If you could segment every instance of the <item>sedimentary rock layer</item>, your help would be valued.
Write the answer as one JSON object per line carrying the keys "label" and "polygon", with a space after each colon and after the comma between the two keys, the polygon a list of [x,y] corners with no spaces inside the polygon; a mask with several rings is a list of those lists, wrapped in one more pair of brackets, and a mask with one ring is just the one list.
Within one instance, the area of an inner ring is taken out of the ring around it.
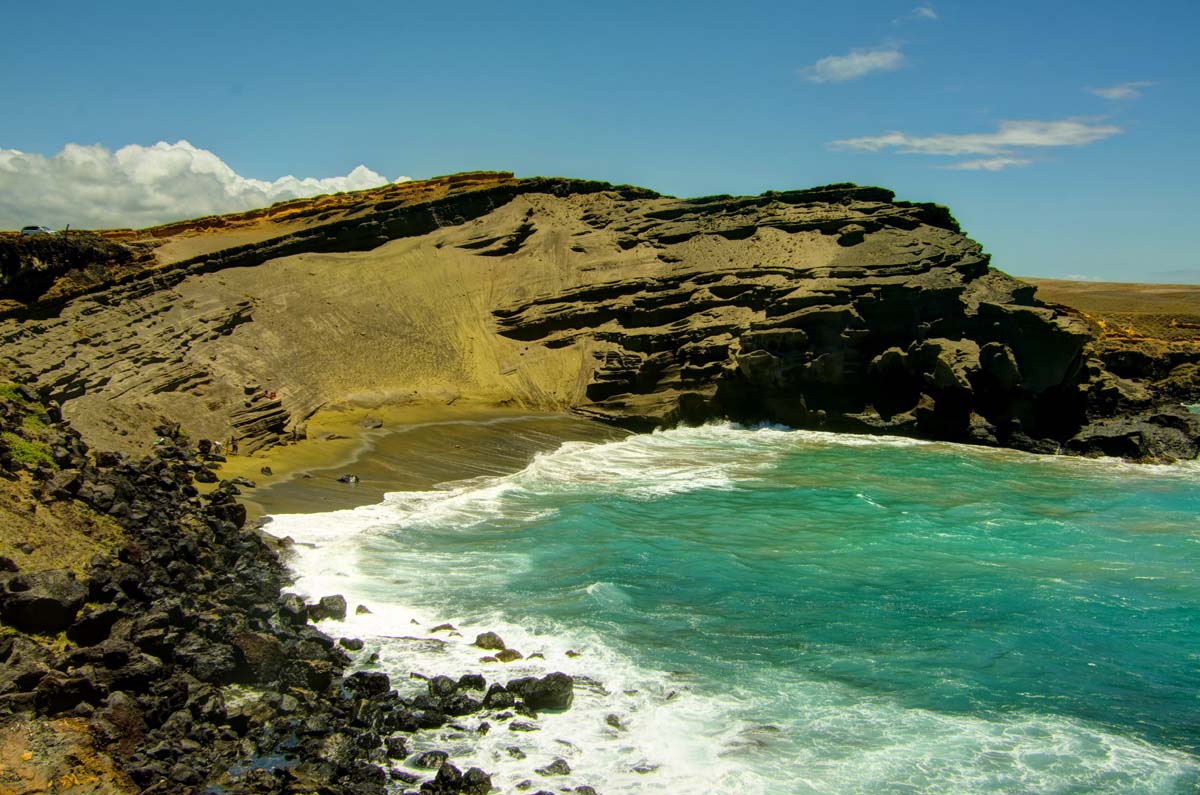
{"label": "sedimentary rock layer", "polygon": [[474,174],[284,205],[271,211],[109,236],[141,249],[105,279],[58,279],[40,298],[11,309],[0,327],[6,358],[25,370],[92,440],[120,447],[122,429],[174,418],[202,437],[240,436],[245,450],[293,437],[311,411],[335,401],[472,400],[575,411],[640,428],[720,418],[861,431],[882,431],[1041,450],[1195,456],[1196,427],[1184,412],[1158,406],[1153,393],[1111,374],[1085,347],[1095,335],[1084,317],[1036,301],[1033,288],[989,267],[988,257],[942,206],[896,201],[888,190],[843,184],[749,197],[669,198],[641,189],[570,180],[512,178],[510,174]]}

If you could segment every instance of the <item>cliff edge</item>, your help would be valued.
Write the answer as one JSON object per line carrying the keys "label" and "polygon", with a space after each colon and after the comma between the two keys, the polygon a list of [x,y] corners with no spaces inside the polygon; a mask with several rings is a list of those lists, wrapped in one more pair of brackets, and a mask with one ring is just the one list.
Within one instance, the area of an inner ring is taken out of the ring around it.
{"label": "cliff edge", "polygon": [[127,432],[177,420],[197,437],[242,439],[243,452],[303,435],[303,420],[319,408],[349,401],[368,404],[467,401],[573,411],[639,429],[719,418],[849,431],[894,433],[1047,452],[1101,453],[1134,457],[1196,457],[1198,430],[1194,417],[1147,385],[1114,375],[1094,352],[1095,328],[1081,314],[1037,300],[1033,287],[989,267],[989,258],[941,205],[897,201],[889,190],[845,184],[743,197],[670,198],[640,188],[487,172],[286,203],[265,210],[148,229],[101,232],[102,241],[125,252],[83,266],[10,256],[0,296],[5,360],[53,400],[94,445],[130,448]]}

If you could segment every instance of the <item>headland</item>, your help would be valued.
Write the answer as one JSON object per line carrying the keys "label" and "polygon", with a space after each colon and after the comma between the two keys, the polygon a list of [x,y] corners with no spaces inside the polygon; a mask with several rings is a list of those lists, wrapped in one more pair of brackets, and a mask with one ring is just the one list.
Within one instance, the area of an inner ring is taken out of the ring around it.
{"label": "headland", "polygon": [[[1180,404],[1200,399],[1195,304],[1183,288],[1112,289],[1014,279],[991,267],[989,257],[940,205],[898,201],[885,189],[844,184],[742,197],[670,198],[639,188],[487,171],[289,203],[259,211],[162,226],[36,239],[0,238],[0,337],[3,343],[3,516],[22,529],[4,538],[0,708],[7,710],[5,747],[39,755],[30,780],[67,773],[95,782],[96,792],[289,791],[381,792],[393,735],[485,708],[470,682],[434,682],[419,702],[399,698],[379,674],[350,674],[342,648],[307,622],[346,607],[287,596],[286,550],[258,533],[246,513],[327,509],[375,501],[384,492],[511,470],[554,441],[724,419],[1151,461],[1196,457],[1200,425]],[[429,761],[428,792],[484,792],[482,777]],[[534,708],[520,681],[491,692],[491,708]],[[509,442],[490,450],[465,427],[483,422],[507,423]],[[378,444],[398,445],[388,465],[365,464],[362,452]],[[60,617],[49,624],[21,612],[33,600]]]}

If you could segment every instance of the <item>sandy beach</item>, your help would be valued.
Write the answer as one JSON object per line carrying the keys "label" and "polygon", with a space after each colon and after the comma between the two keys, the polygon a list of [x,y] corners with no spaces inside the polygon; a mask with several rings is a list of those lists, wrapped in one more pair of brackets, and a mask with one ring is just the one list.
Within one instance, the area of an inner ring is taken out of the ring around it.
{"label": "sandy beach", "polygon": [[[223,479],[242,477],[256,483],[254,488],[242,487],[242,499],[251,518],[280,513],[302,513],[344,509],[379,502],[387,492],[431,489],[446,482],[511,473],[524,467],[538,453],[553,450],[568,441],[605,442],[627,436],[627,431],[565,414],[543,413],[476,404],[461,405],[413,404],[370,408],[351,406],[319,412],[308,421],[308,438],[297,443],[279,446],[250,455],[230,455],[218,474]],[[339,481],[344,475],[357,477],[357,483]]]}

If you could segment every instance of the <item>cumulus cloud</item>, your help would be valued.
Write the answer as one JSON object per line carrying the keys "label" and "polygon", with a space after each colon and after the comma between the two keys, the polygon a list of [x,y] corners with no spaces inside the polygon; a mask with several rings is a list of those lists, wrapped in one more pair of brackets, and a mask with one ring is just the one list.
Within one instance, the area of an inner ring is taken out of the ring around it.
{"label": "cumulus cloud", "polygon": [[1091,87],[1085,88],[1088,92],[1109,100],[1117,101],[1138,98],[1141,94],[1141,89],[1153,86],[1154,82],[1146,81],[1131,81],[1112,86],[1095,88]]}
{"label": "cumulus cloud", "polygon": [[904,56],[898,47],[891,46],[872,49],[856,49],[845,55],[833,55],[820,59],[816,63],[804,68],[799,71],[807,80],[818,83],[843,82],[864,77],[873,73],[891,71],[901,68],[904,63]]}
{"label": "cumulus cloud", "polygon": [[[1121,129],[1115,126],[1074,119],[1054,121],[1021,120],[1017,121],[1002,121],[995,131],[982,133],[944,134],[917,136],[902,132],[889,132],[882,135],[838,140],[830,144],[835,149],[871,152],[894,150],[902,154],[915,154],[953,156],[981,155],[993,160],[1012,159],[1013,150],[1086,145],[1120,133]],[[974,167],[956,163],[963,168],[979,170],[993,170],[984,165]],[[1026,165],[1013,162],[1002,165]],[[990,161],[981,160],[968,162],[985,163]]]}
{"label": "cumulus cloud", "polygon": [[998,171],[1008,168],[1025,166],[1033,163],[1029,159],[1010,157],[995,157],[982,159],[963,161],[940,167],[948,170]]}
{"label": "cumulus cloud", "polygon": [[0,148],[0,228],[15,228],[31,224],[84,228],[143,227],[174,220],[253,209],[288,199],[375,187],[388,183],[389,179],[361,165],[344,176],[320,178],[286,176],[270,181],[242,177],[213,153],[182,140],[173,144],[160,142],[151,146],[129,145],[113,151],[99,145],[69,144],[51,157]]}

